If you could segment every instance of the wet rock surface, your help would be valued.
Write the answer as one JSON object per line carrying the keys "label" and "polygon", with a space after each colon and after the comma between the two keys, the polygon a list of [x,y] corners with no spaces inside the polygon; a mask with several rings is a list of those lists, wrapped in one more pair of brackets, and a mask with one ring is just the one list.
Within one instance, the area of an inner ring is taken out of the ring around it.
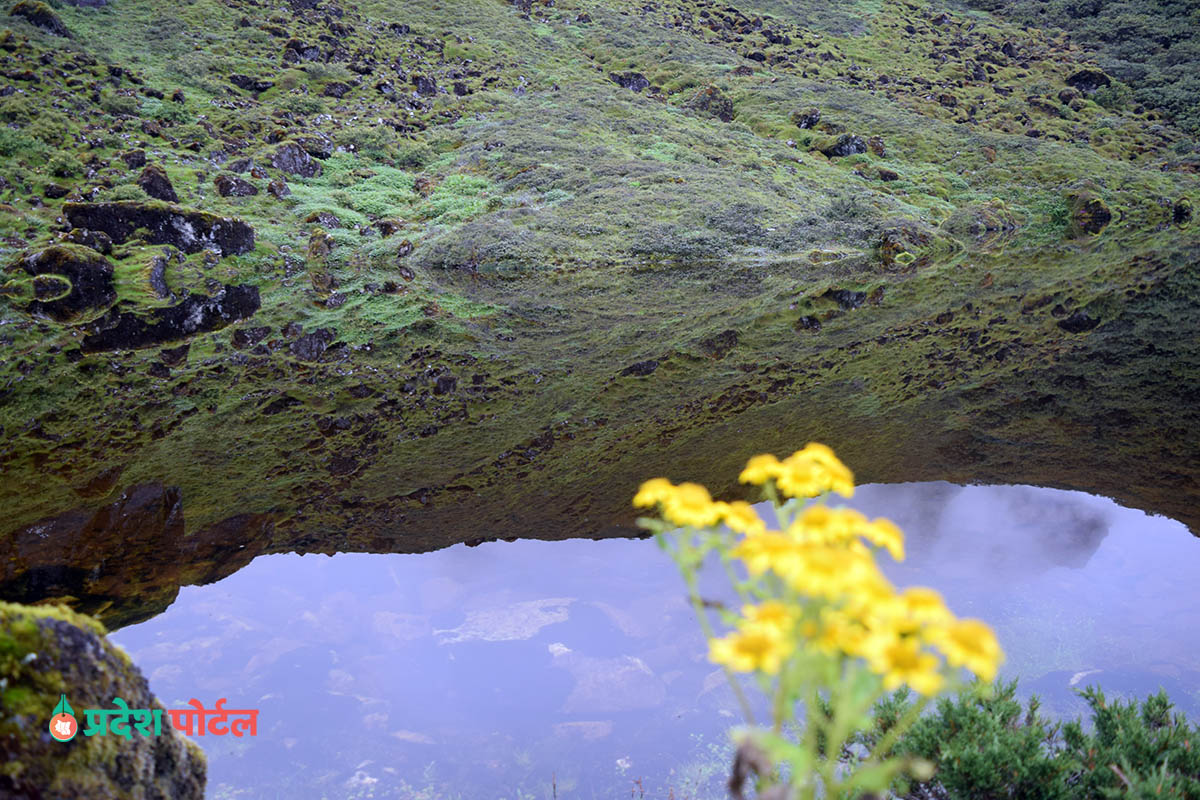
{"label": "wet rock surface", "polygon": [[240,220],[164,204],[158,205],[129,201],[105,203],[65,203],[62,211],[72,226],[105,233],[117,244],[124,243],[141,228],[149,234],[148,243],[172,245],[188,253],[194,253],[212,246],[227,255],[235,255],[248,252],[254,248],[254,231],[248,224]]}
{"label": "wet rock surface", "polygon": [[51,739],[46,724],[64,692],[80,724],[84,723],[84,708],[113,708],[113,698],[122,698],[130,708],[164,708],[150,691],[146,680],[125,654],[106,641],[104,628],[93,620],[62,607],[31,607],[0,601],[0,633],[6,645],[0,663],[0,679],[5,687],[5,713],[0,719],[0,740],[8,757],[0,779],[0,794],[9,799],[52,798],[63,800],[91,800],[98,798],[133,800],[152,796],[166,800],[203,800],[207,771],[205,757],[199,748],[173,729],[165,715],[161,734],[120,740],[120,757],[112,756],[112,737],[78,735],[66,744]]}
{"label": "wet rock surface", "polygon": [[259,288],[249,285],[225,285],[214,297],[193,294],[177,305],[140,313],[131,311],[113,315],[95,324],[96,332],[84,337],[82,347],[83,353],[149,347],[180,340],[198,334],[221,329],[232,323],[249,318],[260,308]]}

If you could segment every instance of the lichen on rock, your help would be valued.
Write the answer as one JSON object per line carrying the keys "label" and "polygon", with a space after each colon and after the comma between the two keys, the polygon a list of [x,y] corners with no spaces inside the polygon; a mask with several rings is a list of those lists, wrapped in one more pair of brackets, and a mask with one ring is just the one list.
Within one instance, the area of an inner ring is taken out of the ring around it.
{"label": "lichen on rock", "polygon": [[83,709],[112,707],[113,698],[122,698],[130,708],[163,708],[150,691],[146,679],[124,653],[105,639],[105,629],[97,621],[61,606],[27,606],[0,601],[0,751],[6,755],[0,766],[0,796],[17,800],[97,800],[139,800],[152,797],[167,800],[202,800],[206,778],[206,760],[199,748],[166,723],[158,736],[77,736],[67,742],[58,742],[49,735],[47,726],[61,695],[65,695],[81,717]]}

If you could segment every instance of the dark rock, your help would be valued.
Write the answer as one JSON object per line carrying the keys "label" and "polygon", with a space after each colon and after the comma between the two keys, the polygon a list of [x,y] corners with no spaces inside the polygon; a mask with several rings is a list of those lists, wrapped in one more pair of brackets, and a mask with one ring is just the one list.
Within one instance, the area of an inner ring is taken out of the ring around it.
{"label": "dark rock", "polygon": [[759,63],[765,63],[766,59],[766,54],[761,51],[754,51],[749,53],[745,56],[747,59],[755,61]]}
{"label": "dark rock", "polygon": [[308,224],[318,224],[325,228],[337,229],[342,227],[342,222],[337,216],[330,212],[326,211],[318,211],[310,214],[305,218],[304,222]]}
{"label": "dark rock", "polygon": [[174,348],[168,348],[160,350],[159,356],[160,360],[164,365],[172,367],[181,365],[185,363],[190,349],[190,343],[186,343]]}
{"label": "dark rock", "polygon": [[1111,79],[1103,72],[1097,69],[1083,69],[1074,73],[1065,80],[1066,84],[1085,94],[1091,94],[1100,88],[1111,85]]}
{"label": "dark rock", "polygon": [[291,195],[290,187],[285,181],[277,179],[269,182],[267,189],[269,193],[278,199],[282,199]]}
{"label": "dark rock", "polygon": [[331,97],[337,99],[341,99],[353,88],[348,84],[341,82],[334,81],[326,85],[322,92],[322,96]]}
{"label": "dark rock", "polygon": [[[113,737],[76,735],[67,745],[54,740],[48,733],[48,720],[65,692],[79,723],[83,724],[83,709],[111,708],[114,697],[122,698],[130,708],[163,709],[140,671],[121,650],[106,640],[103,627],[94,619],[72,611],[65,606],[29,606],[0,602],[0,638],[5,644],[5,658],[0,664],[0,685],[5,686],[4,748],[6,769],[0,780],[0,794],[13,800],[154,797],[163,800],[203,800],[206,777],[206,762],[202,750],[173,728],[165,712],[160,736],[135,736],[120,742],[120,757],[112,756]],[[79,536],[76,547],[94,554],[93,542]],[[59,575],[69,570],[58,566]]]}
{"label": "dark rock", "polygon": [[724,122],[729,122],[733,120],[735,112],[733,102],[716,87],[711,85],[697,91],[687,102],[686,106],[706,116],[714,117]]}
{"label": "dark rock", "polygon": [[43,191],[43,196],[48,199],[60,199],[66,196],[70,190],[63,186],[56,184],[48,184]]}
{"label": "dark rock", "polygon": [[397,269],[397,273],[404,281],[409,282],[415,279],[415,274],[412,269],[406,266],[401,266]]}
{"label": "dark rock", "polygon": [[650,86],[650,82],[645,76],[640,73],[634,72],[626,72],[622,73],[610,73],[609,78],[615,83],[622,87],[636,92],[640,92]]}
{"label": "dark rock", "polygon": [[84,353],[149,347],[220,329],[234,322],[249,318],[260,308],[259,288],[249,285],[225,285],[213,298],[193,293],[179,304],[165,308],[153,309],[145,313],[125,312],[101,323],[97,332],[84,338],[82,348]]}
{"label": "dark rock", "polygon": [[952,108],[956,107],[958,103],[958,99],[955,95],[948,93],[940,93],[937,98],[939,103],[942,107]]}
{"label": "dark rock", "polygon": [[307,153],[315,158],[322,159],[327,159],[334,153],[334,143],[329,138],[322,136],[302,136],[294,139]]}
{"label": "dark rock", "polygon": [[1007,41],[1001,46],[1000,50],[1004,55],[1010,58],[1017,58],[1017,49],[1012,42]]}
{"label": "dark rock", "polygon": [[275,86],[274,82],[262,79],[258,79],[242,74],[233,74],[229,76],[229,82],[241,89],[257,94],[265,91]]}
{"label": "dark rock", "polygon": [[144,151],[139,149],[131,151],[121,154],[121,158],[131,170],[145,166],[147,162],[146,156]]}
{"label": "dark rock", "polygon": [[887,155],[884,141],[882,137],[877,135],[878,136],[872,136],[867,139],[867,145],[870,151],[877,157],[883,158]]}
{"label": "dark rock", "polygon": [[347,301],[348,297],[345,293],[339,292],[334,292],[324,301],[324,307],[328,309],[335,309],[340,307]]}
{"label": "dark rock", "polygon": [[254,346],[266,338],[270,334],[271,329],[267,327],[253,327],[249,328],[239,328],[233,332],[231,339],[232,345],[238,349],[245,349]]}
{"label": "dark rock", "polygon": [[436,379],[433,391],[435,395],[442,395],[451,393],[455,390],[457,383],[457,378],[450,375],[442,375]]}
{"label": "dark rock", "polygon": [[166,299],[171,297],[172,293],[165,279],[165,273],[167,262],[162,255],[153,257],[151,264],[151,268],[149,278],[149,283],[156,296],[160,299]]}
{"label": "dark rock", "polygon": [[1112,212],[1102,200],[1087,189],[1071,191],[1067,196],[1068,203],[1071,214],[1072,226],[1075,233],[1098,234],[1112,221]]}
{"label": "dark rock", "polygon": [[1080,98],[1080,94],[1075,88],[1066,88],[1059,92],[1057,96],[1059,100],[1062,104],[1070,106],[1071,102]]}
{"label": "dark rock", "polygon": [[396,91],[394,85],[388,81],[381,81],[376,83],[374,88],[381,94],[390,98],[396,96]]}
{"label": "dark rock", "polygon": [[842,134],[833,142],[820,148],[820,152],[831,158],[866,153],[867,147],[861,136],[849,134]]}
{"label": "dark rock", "polygon": [[182,89],[177,89],[172,92],[171,101],[182,104],[186,102],[186,99]]}
{"label": "dark rock", "polygon": [[422,96],[431,96],[437,94],[437,85],[435,80],[431,77],[420,75],[412,75],[411,82],[414,86],[418,94]]}
{"label": "dark rock", "polygon": [[1172,210],[1172,220],[1175,225],[1185,226],[1192,220],[1193,214],[1193,209],[1190,202],[1185,198],[1177,201]]}
{"label": "dark rock", "polygon": [[70,38],[70,33],[59,17],[44,3],[31,0],[22,0],[13,6],[9,13],[10,16],[22,17],[31,24],[53,35]]}
{"label": "dark rock", "polygon": [[899,179],[899,174],[892,170],[880,167],[878,171],[878,175],[881,180],[887,182],[895,181]]}
{"label": "dark rock", "polygon": [[252,158],[241,158],[229,162],[225,165],[225,169],[236,174],[243,174],[248,172],[256,166]]}
{"label": "dark rock", "polygon": [[150,244],[169,244],[188,253],[195,253],[213,247],[223,255],[239,255],[254,249],[254,230],[242,220],[161,204],[132,202],[105,203],[66,203],[62,209],[71,226],[105,232],[116,244],[122,244],[139,229],[148,230]]}
{"label": "dark rock", "polygon": [[403,222],[401,220],[387,219],[374,222],[374,226],[383,238],[390,236],[402,229]]}
{"label": "dark rock", "polygon": [[822,325],[819,319],[814,316],[809,315],[799,318],[793,328],[798,331],[805,330],[816,332],[821,330]]}
{"label": "dark rock", "polygon": [[1061,320],[1057,323],[1058,327],[1070,333],[1080,333],[1088,331],[1096,327],[1100,324],[1100,320],[1090,317],[1086,312],[1080,311],[1076,311],[1065,319]]}
{"label": "dark rock", "polygon": [[306,150],[297,143],[290,142],[280,146],[272,156],[272,165],[276,168],[288,173],[307,178],[318,176],[323,172],[320,163],[313,159]]}
{"label": "dark rock", "polygon": [[[55,245],[37,252],[25,255],[6,269],[8,273],[22,271],[34,279],[34,297],[25,309],[31,315],[50,318],[60,322],[77,322],[111,306],[117,299],[113,281],[113,268],[105,258],[92,249],[75,245]],[[40,281],[36,280],[41,276],[47,276]]]}
{"label": "dark rock", "polygon": [[699,342],[699,348],[704,355],[714,359],[722,359],[738,344],[739,336],[736,330],[728,329]]}
{"label": "dark rock", "polygon": [[867,292],[838,289],[831,289],[826,292],[825,296],[835,301],[843,310],[851,310],[860,307],[867,298]]}
{"label": "dark rock", "polygon": [[171,374],[169,367],[159,362],[156,362],[151,364],[147,370],[147,372],[150,376],[162,379],[170,378]]}
{"label": "dark rock", "polygon": [[294,357],[305,361],[318,361],[328,348],[334,337],[333,331],[325,328],[320,328],[312,333],[300,336],[289,345],[289,350]]}
{"label": "dark rock", "polygon": [[74,228],[67,233],[62,235],[62,241],[85,246],[105,255],[112,254],[112,239],[103,232]]}
{"label": "dark rock", "polygon": [[149,196],[155,199],[173,203],[178,202],[178,198],[171,182],[163,169],[156,165],[147,165],[137,179],[137,185]]}
{"label": "dark rock", "polygon": [[322,56],[321,50],[318,46],[310,45],[298,39],[292,39],[284,44],[283,60],[288,63],[296,63],[304,61],[311,61],[320,60]]}
{"label": "dark rock", "polygon": [[632,364],[621,371],[619,375],[626,376],[632,376],[643,377],[652,374],[659,366],[658,360],[647,360]]}
{"label": "dark rock", "polygon": [[403,258],[410,254],[413,251],[414,247],[413,243],[409,239],[405,239],[400,242],[397,248],[396,254],[397,258]]}
{"label": "dark rock", "polygon": [[792,123],[801,129],[812,129],[820,122],[821,116],[820,110],[814,107],[803,111],[796,111],[791,114],[790,119]]}
{"label": "dark rock", "polygon": [[257,186],[237,176],[222,174],[214,178],[214,185],[219,195],[225,197],[244,197],[258,194],[259,190]]}

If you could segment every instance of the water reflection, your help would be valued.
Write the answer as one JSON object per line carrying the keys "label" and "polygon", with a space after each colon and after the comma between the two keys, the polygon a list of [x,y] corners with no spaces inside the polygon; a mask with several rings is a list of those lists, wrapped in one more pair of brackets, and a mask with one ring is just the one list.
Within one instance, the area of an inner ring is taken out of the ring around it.
{"label": "water reflection", "polygon": [[[726,728],[737,721],[733,699],[709,663],[673,566],[648,540],[570,541],[459,546],[426,555],[265,556],[215,586],[185,588],[165,615],[113,634],[149,676],[152,688],[169,708],[195,697],[262,709],[257,739],[207,738],[211,797],[410,797],[427,789],[430,797],[610,796],[643,787],[647,797],[719,796]],[[1200,598],[1189,590],[1200,547],[1181,524],[1077,493],[1019,487],[967,487],[936,483],[862,487],[854,504],[871,514],[887,514],[902,524],[909,536],[910,561],[887,568],[899,584],[924,583],[942,589],[956,612],[985,618],[996,626],[1010,658],[1005,674],[1018,674],[1046,699],[1050,712],[1074,714],[1082,708],[1069,687],[1097,681],[1109,689],[1143,694],[1163,685],[1190,714],[1200,710],[1200,634],[1190,622],[1200,613]]]}

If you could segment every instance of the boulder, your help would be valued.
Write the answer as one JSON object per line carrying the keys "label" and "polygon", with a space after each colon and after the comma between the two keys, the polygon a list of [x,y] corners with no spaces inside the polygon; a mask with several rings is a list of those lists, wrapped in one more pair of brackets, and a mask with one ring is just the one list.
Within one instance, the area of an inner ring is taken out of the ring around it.
{"label": "boulder", "polygon": [[31,24],[53,35],[70,38],[70,34],[64,23],[45,3],[27,0],[22,0],[13,6],[8,15],[23,18]]}
{"label": "boulder", "polygon": [[300,145],[294,142],[289,142],[280,146],[272,156],[271,162],[274,167],[288,173],[305,178],[318,177],[322,171],[321,165]]}
{"label": "boulder", "polygon": [[790,117],[792,123],[801,129],[812,129],[820,122],[821,116],[820,110],[814,107],[806,110],[793,112]]}
{"label": "boulder", "polygon": [[246,319],[258,311],[261,305],[258,288],[251,285],[225,285],[214,297],[192,294],[176,306],[154,309],[144,313],[130,312],[112,315],[96,324],[96,332],[84,338],[81,348],[84,353],[151,347],[223,328],[234,322]]}
{"label": "boulder", "polygon": [[241,220],[160,203],[144,203],[128,201],[103,203],[65,203],[63,209],[64,215],[73,227],[105,232],[117,244],[125,243],[139,228],[148,231],[148,243],[153,244],[169,244],[188,253],[195,253],[208,248],[215,248],[225,255],[239,255],[254,249],[254,231],[248,224]]}
{"label": "boulder", "polygon": [[275,86],[274,82],[263,79],[258,79],[242,74],[231,74],[229,78],[230,83],[245,91],[257,94],[265,91]]}
{"label": "boulder", "polygon": [[821,142],[817,149],[828,157],[832,158],[864,153],[867,151],[867,145],[860,135],[849,134],[842,134],[834,140]]}
{"label": "boulder", "polygon": [[624,72],[622,73],[610,73],[609,77],[613,82],[622,87],[635,92],[640,92],[650,86],[650,82],[643,74],[635,72]]}
{"label": "boulder", "polygon": [[222,174],[214,178],[214,185],[218,194],[224,197],[244,197],[258,194],[259,190],[255,185],[237,176]]}
{"label": "boulder", "polygon": [[1111,79],[1103,72],[1097,69],[1082,69],[1074,73],[1065,80],[1066,84],[1085,94],[1091,94],[1100,88],[1111,85]]}
{"label": "boulder", "polygon": [[8,273],[23,272],[32,278],[32,299],[24,308],[31,315],[48,318],[61,322],[77,322],[109,307],[116,301],[112,266],[103,256],[90,248],[62,243],[24,256],[6,269]]}
{"label": "boulder", "polygon": [[1083,234],[1098,234],[1111,222],[1113,217],[1112,213],[1103,200],[1087,189],[1081,189],[1067,193],[1067,199],[1071,217],[1072,230],[1076,235]]}
{"label": "boulder", "polygon": [[84,709],[113,707],[114,698],[121,698],[132,709],[163,709],[162,704],[151,693],[145,678],[124,653],[108,642],[102,624],[63,606],[28,606],[0,601],[0,639],[5,645],[0,663],[0,685],[4,685],[5,713],[0,718],[0,741],[4,742],[5,768],[0,774],[0,796],[11,798],[55,798],[59,800],[161,798],[165,800],[203,800],[206,777],[206,760],[200,748],[174,729],[165,713],[160,735],[116,739],[120,756],[114,757],[114,736],[76,736],[65,744],[54,740],[48,733],[49,722],[64,693],[78,723],[84,722]]}
{"label": "boulder", "polygon": [[178,202],[178,198],[171,182],[163,169],[156,165],[147,165],[137,179],[137,185],[149,196],[155,199],[173,203]]}

